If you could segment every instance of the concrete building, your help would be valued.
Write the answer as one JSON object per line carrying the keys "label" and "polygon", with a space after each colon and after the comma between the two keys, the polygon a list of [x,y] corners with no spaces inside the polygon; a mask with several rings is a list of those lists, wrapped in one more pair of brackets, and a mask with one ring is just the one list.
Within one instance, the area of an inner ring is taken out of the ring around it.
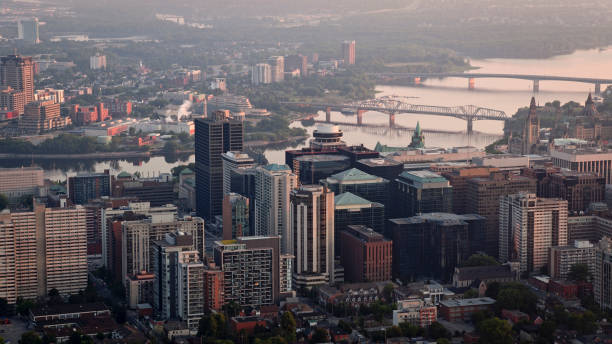
{"label": "concrete building", "polygon": [[70,123],[70,118],[62,118],[60,115],[60,104],[50,101],[45,101],[41,102],[31,102],[24,107],[24,114],[19,119],[18,126],[21,132],[29,134],[38,134],[65,127],[65,126]]}
{"label": "concrete building", "polygon": [[529,168],[529,157],[525,156],[508,154],[496,154],[491,155],[487,155],[482,157],[473,157],[472,162],[475,166],[482,167],[490,167],[500,169],[498,170],[513,172],[519,174],[522,168]]}
{"label": "concrete building", "polygon": [[341,250],[341,263],[344,268],[345,282],[369,282],[386,281],[391,280],[392,274],[392,242],[370,228],[360,225],[351,225],[344,229],[340,232]]}
{"label": "concrete building", "polygon": [[290,235],[291,224],[289,215],[290,211],[290,195],[292,190],[297,187],[297,177],[287,165],[270,164],[256,169],[255,194],[255,235],[279,235],[282,239],[281,247],[284,254],[290,252],[290,247],[294,244],[290,240]]}
{"label": "concrete building", "polygon": [[250,213],[250,203],[248,198],[235,193],[229,193],[224,195],[223,206],[223,240],[230,240],[245,236],[250,236],[251,234],[249,215]]}
{"label": "concrete building", "polygon": [[478,177],[487,178],[493,173],[499,171],[499,169],[494,167],[477,167],[470,166],[454,170],[440,173],[442,176],[448,180],[453,189],[452,198],[452,205],[453,213],[458,214],[464,214],[468,212],[468,204],[467,196],[468,182],[470,179]]}
{"label": "concrete building", "polygon": [[340,233],[350,225],[363,225],[377,232],[382,234],[384,231],[385,207],[381,203],[372,202],[351,193],[347,192],[334,197],[334,203],[335,207],[334,212],[335,238],[335,250],[336,256],[342,256],[341,246]]}
{"label": "concrete building", "polygon": [[344,41],[342,44],[342,54],[344,62],[347,65],[354,65],[355,63],[355,47],[356,43],[353,39],[352,41]]}
{"label": "concrete building", "polygon": [[395,187],[392,192],[395,206],[394,217],[410,217],[418,214],[440,212],[450,213],[452,210],[452,187],[446,179],[438,174],[425,170],[420,171],[408,171],[401,173],[395,181]]}
{"label": "concrete building", "polygon": [[612,309],[612,239],[605,237],[596,245],[595,262],[595,272],[593,276],[593,292],[595,301],[601,309],[605,309],[607,310]]}
{"label": "concrete building", "polygon": [[224,275],[223,271],[213,262],[209,261],[204,270],[204,310],[211,310],[220,311],[224,303],[224,280],[223,282]]}
{"label": "concrete building", "polygon": [[487,177],[477,177],[468,180],[466,199],[466,211],[469,213],[474,213],[485,217],[486,221],[485,252],[489,255],[495,257],[499,256],[499,244],[500,240],[499,229],[499,201],[501,197],[523,191],[533,193],[536,191],[536,180],[530,178],[514,175],[510,173],[494,173]]}
{"label": "concrete building", "polygon": [[18,21],[18,38],[24,42],[32,44],[36,44],[40,43],[39,34],[39,23],[38,18],[33,18],[31,19],[22,19]]}
{"label": "concrete building", "polygon": [[474,214],[460,215],[445,213],[429,213],[409,218],[388,219],[389,234],[393,241],[393,277],[405,280],[412,280],[423,277],[447,281],[451,280],[455,267],[460,265],[464,261],[468,259],[471,254],[482,251],[484,242],[483,238],[485,234],[485,219],[481,216]]}
{"label": "concrete building", "polygon": [[526,170],[525,174],[529,173],[538,179],[537,195],[540,197],[553,198],[560,198],[568,201],[568,211],[571,213],[577,213],[587,211],[591,203],[597,202],[601,202],[605,200],[605,179],[594,173],[572,171],[567,169],[553,168],[541,169],[536,169]]}
{"label": "concrete building", "polygon": [[269,65],[271,70],[271,82],[282,82],[284,79],[284,57],[282,56],[271,56],[273,57],[269,57],[266,61]]}
{"label": "concrete building", "polygon": [[97,54],[93,56],[90,56],[90,69],[93,70],[106,69],[107,67],[107,60],[105,55],[100,55],[99,53],[95,53]]}
{"label": "concrete building", "polygon": [[308,74],[308,57],[300,54],[290,55],[285,58],[285,63],[284,67],[286,72],[291,72],[295,70],[300,70],[300,77],[306,77]]}
{"label": "concrete building", "polygon": [[8,197],[9,201],[16,200],[25,195],[37,195],[39,192],[39,188],[44,187],[44,170],[39,167],[22,167],[20,168],[0,168],[0,193]]}
{"label": "concrete building", "polygon": [[346,156],[337,154],[314,154],[312,155],[305,155],[297,157],[293,162],[293,171],[298,177],[300,184],[317,184],[319,181],[339,172],[346,170],[350,168],[350,158]]}
{"label": "concrete building", "polygon": [[573,245],[563,246],[554,246],[550,248],[550,260],[548,268],[549,274],[552,279],[566,280],[572,267],[577,264],[583,264],[588,266],[590,275],[593,276],[595,272],[595,246],[588,241],[575,241]]}
{"label": "concrete building", "polygon": [[108,172],[102,173],[81,174],[68,178],[68,191],[70,200],[75,204],[84,204],[91,200],[111,196],[111,178]]}
{"label": "concrete building", "polygon": [[9,86],[0,86],[0,109],[15,113],[17,115],[23,115],[25,108],[25,95],[24,91],[16,90]]}
{"label": "concrete building", "polygon": [[251,70],[251,82],[253,85],[268,84],[273,82],[272,75],[272,70],[270,65],[265,63],[260,63],[253,66]]}
{"label": "concrete building", "polygon": [[371,175],[355,168],[354,168],[335,174],[325,179],[320,181],[320,184],[326,186],[337,195],[347,192],[351,193],[370,201],[379,203],[383,205],[387,208],[390,204],[390,192],[389,181],[383,178]]}
{"label": "concrete building", "polygon": [[140,273],[136,275],[126,277],[126,300],[128,308],[133,310],[138,309],[139,305],[143,305],[145,304],[151,306],[154,304],[154,296],[155,274],[151,273]]}
{"label": "concrete building", "polygon": [[439,313],[441,317],[450,322],[470,321],[472,314],[482,311],[489,311],[495,302],[495,300],[488,297],[484,297],[482,298],[464,299],[446,300],[440,301],[440,309]]}
{"label": "concrete building", "polygon": [[87,287],[87,257],[86,218],[85,209],[79,206],[72,208],[49,208],[35,199],[34,204],[34,210],[29,212],[12,212],[5,211],[0,214],[0,236],[4,239],[0,241],[0,278],[0,297],[5,298],[10,303],[14,303],[17,298],[32,299],[47,295],[51,289],[57,289],[61,295],[67,295],[76,294]]}
{"label": "concrete building", "polygon": [[24,92],[24,105],[28,104],[34,100],[34,65],[31,57],[24,57],[17,55],[10,55],[0,58],[0,86],[9,86],[14,90]]}
{"label": "concrete building", "polygon": [[229,151],[222,154],[223,174],[223,193],[227,194],[231,192],[237,192],[249,198],[249,195],[237,191],[243,188],[241,186],[243,179],[243,171],[245,170],[254,168],[256,165],[255,161],[246,153],[234,151]]}
{"label": "concrete building", "polygon": [[290,211],[291,229],[288,240],[292,245],[288,253],[295,255],[294,276],[294,284],[296,288],[307,287],[329,283],[333,283],[335,279],[334,250],[334,193],[325,187],[316,185],[305,185],[291,192],[291,204]]}
{"label": "concrete building", "polygon": [[594,173],[604,178],[606,184],[612,184],[612,151],[596,148],[577,148],[557,146],[550,153],[554,166],[567,169],[578,172],[585,172]]}
{"label": "concrete building", "polygon": [[414,326],[425,328],[429,327],[432,323],[437,321],[437,307],[432,303],[426,300],[415,298],[413,299],[401,300],[397,302],[397,309],[393,310],[393,325],[398,327],[400,323],[409,323]]}
{"label": "concrete building", "polygon": [[500,200],[499,221],[499,259],[503,261],[518,261],[520,265],[520,272],[537,273],[547,266],[550,258],[549,253],[550,248],[554,246],[567,246],[567,200],[539,198],[534,193],[519,193],[506,196]]}
{"label": "concrete building", "polygon": [[199,216],[211,221],[218,215],[222,215],[223,187],[223,163],[222,154],[231,151],[241,151],[243,147],[243,123],[232,119],[224,112],[216,111],[206,119],[196,118],[195,123],[196,128],[195,139],[196,186],[197,190],[196,198],[197,212]]}

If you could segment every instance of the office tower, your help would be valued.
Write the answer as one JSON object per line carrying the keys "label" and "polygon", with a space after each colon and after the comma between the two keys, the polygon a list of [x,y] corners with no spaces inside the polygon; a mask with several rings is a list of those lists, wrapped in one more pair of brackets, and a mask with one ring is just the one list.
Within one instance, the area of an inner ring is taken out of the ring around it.
{"label": "office tower", "polygon": [[498,257],[499,253],[499,201],[501,197],[523,191],[531,193],[535,193],[536,189],[536,180],[529,178],[515,175],[508,173],[494,173],[487,177],[477,177],[468,180],[466,199],[466,212],[478,214],[486,218],[487,226],[486,224],[487,231],[485,239],[485,253],[494,257]]}
{"label": "office tower", "polygon": [[243,124],[228,117],[225,111],[215,111],[206,119],[199,118],[195,119],[195,144],[196,186],[197,190],[196,197],[197,215],[211,221],[216,216],[222,214],[223,189],[223,163],[222,154],[229,151],[239,151],[243,149]]}
{"label": "office tower", "polygon": [[389,181],[383,178],[371,175],[355,168],[350,169],[333,175],[325,179],[320,181],[320,184],[326,186],[337,195],[347,192],[349,192],[370,201],[382,204],[386,207],[390,205],[390,190]]}
{"label": "office tower", "polygon": [[38,18],[33,18],[31,19],[23,19],[18,21],[18,39],[22,40],[27,43],[36,44],[40,43],[39,36],[39,23]]}
{"label": "office tower", "polygon": [[148,304],[152,306],[154,304],[153,289],[155,285],[155,274],[146,272],[133,276],[127,276],[125,285],[126,287],[126,302],[129,309],[136,310],[140,304]]}
{"label": "office tower", "polygon": [[271,81],[274,82],[282,82],[284,79],[284,57],[282,56],[273,56],[269,58],[268,57],[267,62],[270,66],[271,72]]}
{"label": "office tower", "polygon": [[255,161],[248,154],[236,151],[229,151],[222,154],[223,172],[223,193],[227,194],[231,192],[235,192],[247,197],[250,195],[244,189],[244,170],[252,169],[256,166]]}
{"label": "office tower", "polygon": [[101,55],[97,52],[95,56],[90,56],[90,70],[106,69],[107,65],[107,60],[105,55]]}
{"label": "office tower", "polygon": [[300,54],[296,55],[290,55],[285,58],[285,72],[291,72],[295,70],[299,70],[302,77],[306,77],[308,74],[308,57]]}
{"label": "office tower", "polygon": [[538,198],[534,193],[519,193],[502,197],[500,201],[499,218],[499,258],[503,261],[519,261],[521,272],[536,273],[540,272],[549,263],[549,249],[554,246],[567,246],[567,201],[558,199]]}
{"label": "office tower", "polygon": [[170,174],[167,174],[168,179],[163,177],[152,179],[137,179],[126,173],[122,172],[116,178],[112,178],[112,193],[113,197],[121,197],[135,199],[144,202],[149,202],[152,207],[160,206],[168,204],[172,204],[175,200],[174,181],[170,178]]}
{"label": "office tower", "polygon": [[200,218],[191,218],[175,219],[173,214],[168,213],[164,214],[156,214],[143,219],[120,221],[121,235],[121,279],[123,280],[126,276],[135,275],[143,271],[147,272],[151,271],[151,243],[166,238],[166,234],[176,232],[184,233],[186,237],[192,240],[190,250],[196,250],[202,258],[205,254],[204,221]]}
{"label": "office tower", "polygon": [[163,240],[153,241],[151,245],[151,264],[155,279],[153,290],[154,307],[158,316],[164,319],[179,318],[186,322],[188,327],[192,331],[196,331],[200,320],[204,313],[204,265],[200,259],[199,251],[194,250],[192,236],[178,232],[172,232],[166,234]]}
{"label": "office tower", "polygon": [[229,240],[251,235],[250,222],[249,216],[250,210],[249,199],[241,195],[234,193],[229,193],[224,196],[223,205],[223,240]]}
{"label": "office tower", "polygon": [[393,181],[402,173],[404,168],[404,164],[400,162],[388,158],[382,157],[375,157],[371,158],[364,158],[356,161],[354,166],[358,169],[367,173],[373,175],[383,178],[389,181]]}
{"label": "office tower", "polygon": [[21,297],[27,299],[33,299],[47,295],[51,289],[57,289],[61,295],[76,294],[87,287],[87,253],[85,209],[79,206],[72,208],[48,208],[34,199],[34,211],[24,212],[5,212],[0,215],[0,235],[3,239],[0,243],[0,262],[7,263],[0,266],[0,275],[4,277],[0,281],[0,294],[4,294],[9,302]]}
{"label": "office tower", "polygon": [[214,260],[216,265],[220,267],[223,272],[223,295],[225,303],[234,302],[243,307],[249,306],[256,307],[275,303],[274,286],[273,288],[274,280],[278,275],[274,276],[274,247],[261,247],[249,248],[244,239],[253,239],[259,237],[246,237],[230,241],[219,241],[215,242]]}
{"label": "office tower", "polygon": [[290,208],[291,230],[288,240],[293,243],[289,253],[295,256],[294,273],[294,284],[296,288],[303,287],[308,287],[335,282],[334,251],[334,193],[325,187],[317,185],[304,185],[291,192],[291,204]]}
{"label": "office tower", "polygon": [[452,171],[442,172],[441,175],[448,180],[453,189],[452,200],[452,212],[456,214],[464,214],[468,212],[468,202],[467,197],[468,181],[473,178],[479,177],[488,178],[493,173],[499,171],[498,168],[486,167],[467,167]]}
{"label": "office tower", "polygon": [[541,197],[556,198],[560,198],[568,201],[568,212],[579,212],[588,210],[590,204],[594,202],[602,202],[605,198],[605,179],[592,172],[579,172],[562,169],[560,171],[550,174],[545,183],[538,183],[543,185],[537,189],[542,189]]}
{"label": "office tower", "polygon": [[572,267],[577,264],[583,264],[588,266],[589,273],[592,277],[595,272],[595,253],[596,249],[594,245],[588,241],[580,241],[576,240],[572,245],[562,246],[553,246],[550,250],[550,257],[548,270],[551,278],[554,279],[566,280]]}
{"label": "office tower", "polygon": [[68,178],[68,191],[70,200],[75,204],[84,204],[91,200],[100,198],[104,196],[111,196],[111,179],[107,170],[105,173],[100,173],[82,174]]}
{"label": "office tower", "polygon": [[224,303],[224,290],[223,271],[213,262],[209,261],[204,270],[204,309],[209,310],[220,311]]}
{"label": "office tower", "polygon": [[23,91],[16,90],[9,86],[0,86],[0,109],[5,109],[11,112],[14,112],[19,115],[23,115],[25,108],[25,92]]}
{"label": "office tower", "polygon": [[354,65],[355,63],[355,41],[353,40],[351,41],[344,41],[342,44],[342,53],[344,61],[345,64],[350,65]]}
{"label": "office tower", "polygon": [[595,301],[601,309],[605,309],[607,310],[612,309],[612,239],[605,237],[597,244],[596,250],[595,263],[595,272],[593,278],[593,292]]}
{"label": "office tower", "polygon": [[396,180],[392,196],[394,200],[395,208],[392,216],[399,217],[410,217],[418,214],[440,212],[450,213],[452,210],[452,196],[453,192],[452,187],[444,177],[430,171],[423,170],[421,171],[406,171],[400,174]]}
{"label": "office tower", "polygon": [[280,236],[282,241],[281,245],[283,254],[289,252],[291,246],[290,235],[291,224],[289,216],[290,208],[290,195],[292,190],[297,187],[297,178],[286,165],[271,164],[256,168],[256,179],[255,184],[256,188],[255,197],[255,230],[254,234],[259,236],[274,235]]}
{"label": "office tower", "polygon": [[20,168],[0,168],[0,193],[6,196],[11,200],[19,199],[21,197],[25,195],[37,195],[39,188],[44,187],[44,170],[39,167],[22,167]]}
{"label": "office tower", "polygon": [[253,66],[251,70],[251,82],[253,85],[268,84],[273,82],[272,75],[272,69],[270,65],[265,63],[260,63]]}
{"label": "office tower", "polygon": [[469,256],[482,250],[485,231],[485,219],[481,216],[474,214],[459,215],[446,213],[430,213],[408,218],[388,219],[389,230],[393,243],[393,277],[405,280],[411,280],[424,277],[449,281],[452,277],[454,268],[461,265]]}
{"label": "office tower", "polygon": [[40,134],[59,127],[63,127],[62,120],[60,117],[60,104],[49,101],[42,102],[32,102],[24,106],[24,114],[19,119],[18,125],[20,130],[25,133],[34,134]]}
{"label": "office tower", "polygon": [[583,148],[556,147],[549,152],[554,166],[567,169],[578,172],[585,172],[594,173],[604,178],[607,184],[612,184],[612,151],[605,149],[591,147]]}
{"label": "office tower", "polygon": [[537,108],[535,100],[535,97],[532,97],[529,112],[524,124],[523,128],[522,143],[522,147],[521,154],[533,154],[536,150],[536,146],[539,142],[539,137],[540,123],[539,119],[537,115]]}
{"label": "office tower", "polygon": [[0,86],[9,86],[14,90],[24,92],[25,98],[24,105],[26,105],[34,100],[34,65],[31,57],[22,57],[18,55],[10,55],[0,58]]}
{"label": "office tower", "polygon": [[279,269],[279,294],[285,296],[294,295],[293,286],[293,267],[295,256],[288,254],[281,254],[279,260],[280,258]]}
{"label": "office tower", "polygon": [[351,225],[340,231],[341,251],[342,249],[341,263],[344,268],[345,281],[350,282],[367,282],[386,281],[391,280],[392,274],[392,242],[370,228],[360,225]]}
{"label": "office tower", "polygon": [[337,154],[316,154],[314,155],[305,155],[297,157],[293,162],[294,172],[298,177],[301,184],[315,184],[324,179],[332,175],[348,169],[350,168],[350,158],[346,156]]}
{"label": "office tower", "polygon": [[334,213],[335,237],[335,254],[342,257],[340,232],[351,225],[363,225],[379,233],[384,233],[385,208],[381,203],[372,202],[349,192],[339,194],[334,197],[335,208]]}

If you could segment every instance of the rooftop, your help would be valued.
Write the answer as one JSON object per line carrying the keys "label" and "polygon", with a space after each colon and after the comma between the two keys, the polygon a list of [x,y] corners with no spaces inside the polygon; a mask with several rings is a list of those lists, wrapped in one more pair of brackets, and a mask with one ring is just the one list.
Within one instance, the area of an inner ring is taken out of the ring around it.
{"label": "rooftop", "polygon": [[447,307],[457,307],[474,306],[491,305],[497,302],[493,299],[488,297],[484,297],[480,298],[464,299],[444,300],[440,301],[440,305]]}
{"label": "rooftop", "polygon": [[472,220],[484,220],[485,218],[477,214],[464,214],[460,215],[451,213],[444,213],[438,212],[436,213],[427,213],[416,216],[405,218],[390,219],[389,221],[400,225],[403,224],[413,224],[429,222],[442,223],[447,225],[458,224],[463,224],[467,221]]}
{"label": "rooftop", "polygon": [[297,157],[296,160],[300,161],[313,162],[323,162],[344,161],[349,160],[349,157],[343,156],[344,155],[330,154],[314,154],[312,155],[305,155]]}
{"label": "rooftop", "polygon": [[270,164],[263,166],[263,168],[269,171],[290,171],[290,169],[288,165],[274,164]]}
{"label": "rooftop", "polygon": [[351,169],[335,174],[329,177],[328,180],[335,180],[341,183],[353,182],[362,181],[376,181],[381,182],[383,179],[379,177],[372,175],[355,168],[351,168]]}
{"label": "rooftop", "polygon": [[479,280],[511,276],[512,274],[510,267],[506,265],[492,265],[490,266],[485,266],[463,267],[457,268],[458,278],[460,280],[472,280],[481,279]]}
{"label": "rooftop", "polygon": [[88,312],[105,311],[110,309],[102,302],[95,302],[93,303],[71,304],[66,304],[50,305],[43,307],[32,309],[31,311],[34,316],[41,316],[63,314],[84,312]]}
{"label": "rooftop", "polygon": [[427,183],[446,182],[447,180],[439,174],[432,172],[428,170],[422,170],[418,171],[406,171],[401,173],[400,176],[401,177],[423,183]]}
{"label": "rooftop", "polygon": [[358,162],[364,165],[371,167],[382,166],[380,167],[387,166],[395,166],[402,165],[402,163],[391,159],[385,158],[372,158],[368,159],[364,159],[358,160]]}
{"label": "rooftop", "polygon": [[365,199],[350,192],[346,192],[335,196],[334,202],[336,207],[349,206],[370,206],[377,203],[369,201]]}

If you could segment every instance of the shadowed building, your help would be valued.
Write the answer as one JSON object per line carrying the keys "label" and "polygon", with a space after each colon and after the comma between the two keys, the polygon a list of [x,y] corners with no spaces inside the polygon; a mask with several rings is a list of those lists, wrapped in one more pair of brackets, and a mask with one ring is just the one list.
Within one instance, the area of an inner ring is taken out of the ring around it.
{"label": "shadowed building", "polygon": [[391,279],[392,269],[392,242],[370,228],[360,225],[351,225],[340,231],[340,238],[342,250],[341,263],[344,268],[345,278],[346,282],[366,282],[387,281]]}
{"label": "shadowed building", "polygon": [[394,197],[395,211],[392,216],[399,217],[410,217],[418,214],[440,212],[452,212],[452,187],[444,177],[430,171],[423,170],[421,171],[406,171],[400,174],[395,181]]}

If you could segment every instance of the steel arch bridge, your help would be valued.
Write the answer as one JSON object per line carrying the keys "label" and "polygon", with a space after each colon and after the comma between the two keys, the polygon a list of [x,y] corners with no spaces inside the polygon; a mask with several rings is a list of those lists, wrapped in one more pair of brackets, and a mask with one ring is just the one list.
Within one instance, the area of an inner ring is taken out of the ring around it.
{"label": "steel arch bridge", "polygon": [[281,104],[290,106],[307,108],[326,111],[326,118],[327,122],[331,122],[331,111],[354,111],[357,115],[357,124],[362,124],[363,113],[370,111],[374,111],[388,114],[390,117],[390,126],[394,126],[395,118],[395,114],[416,114],[431,115],[451,117],[462,119],[467,121],[467,129],[468,133],[472,133],[473,121],[480,120],[489,120],[504,121],[510,118],[504,111],[470,105],[448,107],[442,106],[422,105],[407,103],[405,97],[389,96],[378,98],[342,104],[320,103],[294,102],[281,102]]}

